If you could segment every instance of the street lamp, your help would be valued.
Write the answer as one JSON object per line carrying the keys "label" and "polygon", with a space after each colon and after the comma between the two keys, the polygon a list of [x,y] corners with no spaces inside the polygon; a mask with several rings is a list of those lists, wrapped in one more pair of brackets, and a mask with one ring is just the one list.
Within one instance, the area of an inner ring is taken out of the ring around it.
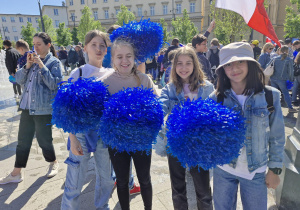
{"label": "street lamp", "polygon": [[42,31],[45,32],[45,28],[43,19],[42,14],[42,12],[40,4],[40,0],[37,0],[39,7],[41,21],[42,27]]}

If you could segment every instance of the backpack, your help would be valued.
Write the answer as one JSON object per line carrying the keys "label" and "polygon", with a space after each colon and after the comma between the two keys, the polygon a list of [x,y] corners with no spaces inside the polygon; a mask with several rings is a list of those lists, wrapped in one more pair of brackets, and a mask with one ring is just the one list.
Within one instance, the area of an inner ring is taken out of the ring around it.
{"label": "backpack", "polygon": [[293,65],[294,71],[294,76],[299,76],[300,74],[300,68],[298,64],[294,63],[294,67]]}
{"label": "backpack", "polygon": [[212,67],[214,66],[218,67],[220,63],[219,60],[219,51],[220,51],[218,48],[215,54],[211,48],[210,50],[211,54],[210,55],[209,59],[208,59]]}
{"label": "backpack", "polygon": [[74,64],[78,63],[78,55],[74,48],[71,48],[69,52],[68,57],[67,59],[69,64]]}

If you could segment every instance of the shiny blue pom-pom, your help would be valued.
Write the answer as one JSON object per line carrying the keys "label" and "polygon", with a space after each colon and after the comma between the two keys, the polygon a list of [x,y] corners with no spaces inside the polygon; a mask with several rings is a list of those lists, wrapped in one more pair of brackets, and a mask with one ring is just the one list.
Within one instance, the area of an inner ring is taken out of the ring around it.
{"label": "shiny blue pom-pom", "polygon": [[115,30],[110,36],[112,42],[118,38],[122,37],[126,39],[129,39],[136,49],[136,57],[139,62],[145,62],[149,58],[153,58],[154,54],[159,52],[163,45],[163,28],[159,23],[151,22],[149,18],[148,20],[142,20],[138,22],[132,21]]}
{"label": "shiny blue pom-pom", "polygon": [[286,82],[287,89],[290,90],[293,86],[293,82],[292,82],[288,80]]}
{"label": "shiny blue pom-pom", "polygon": [[63,84],[60,86],[56,96],[52,105],[53,109],[52,118],[52,124],[55,124],[57,128],[62,128],[65,132],[74,133],[72,134],[80,133],[84,133],[91,129],[97,129],[100,123],[100,119],[102,115],[104,107],[104,102],[108,100],[109,94],[108,90],[106,85],[100,81],[96,81],[95,78],[85,78],[79,79],[75,82],[71,82],[71,77],[67,83]]}
{"label": "shiny blue pom-pom", "polygon": [[105,104],[105,109],[101,121],[99,133],[104,144],[114,149],[118,150],[118,152],[123,152],[150,151],[152,148],[152,144],[156,143],[156,138],[163,122],[163,112],[162,107],[152,89],[137,87],[131,88],[124,89],[112,95],[109,100]]}
{"label": "shiny blue pom-pom", "polygon": [[238,156],[245,139],[245,130],[244,118],[237,112],[217,103],[211,99],[203,100],[199,99],[195,101],[186,101],[182,106],[178,105],[173,109],[171,114],[168,118],[166,126],[168,130],[166,135],[168,140],[167,145],[167,152],[178,159],[183,167],[200,167],[206,170],[221,165],[229,163]]}

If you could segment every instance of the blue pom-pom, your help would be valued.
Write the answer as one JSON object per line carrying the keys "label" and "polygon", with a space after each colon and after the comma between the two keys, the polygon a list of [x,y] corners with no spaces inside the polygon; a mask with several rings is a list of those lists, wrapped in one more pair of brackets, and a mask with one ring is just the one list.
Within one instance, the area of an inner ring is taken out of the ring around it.
{"label": "blue pom-pom", "polygon": [[152,89],[137,87],[131,88],[124,89],[114,94],[110,98],[105,104],[105,109],[102,116],[100,126],[99,133],[104,143],[112,148],[116,149],[120,152],[150,151],[152,148],[152,144],[156,143],[156,138],[163,122],[163,112],[162,107]]}
{"label": "blue pom-pom", "polygon": [[14,76],[10,75],[9,77],[9,81],[14,84],[16,84],[16,80]]}
{"label": "blue pom-pom", "polygon": [[145,62],[149,58],[153,58],[154,54],[159,52],[163,44],[163,28],[159,23],[151,22],[149,18],[148,20],[141,20],[140,22],[132,21],[115,30],[110,36],[112,42],[118,38],[123,37],[130,40],[130,42],[134,45],[137,50],[136,54],[137,60],[141,62]]}
{"label": "blue pom-pom", "polygon": [[183,167],[201,167],[206,170],[221,165],[229,163],[238,156],[245,139],[245,132],[246,130],[243,117],[239,113],[217,103],[211,99],[202,100],[200,99],[193,101],[187,100],[180,109],[180,105],[175,106],[171,114],[168,118],[166,125],[168,130],[166,135],[168,140],[167,145],[167,152],[178,158],[179,161]]}
{"label": "blue pom-pom", "polygon": [[100,123],[100,119],[102,115],[104,107],[104,102],[108,100],[109,94],[108,90],[106,85],[100,81],[96,81],[94,77],[92,78],[85,78],[79,79],[75,82],[71,82],[71,78],[64,84],[60,87],[55,97],[52,105],[53,109],[52,118],[52,124],[55,124],[57,128],[62,128],[65,132],[74,133],[72,134],[80,133],[84,133],[91,129],[97,129]]}
{"label": "blue pom-pom", "polygon": [[286,82],[287,89],[290,90],[293,86],[293,82],[292,82],[288,80]]}

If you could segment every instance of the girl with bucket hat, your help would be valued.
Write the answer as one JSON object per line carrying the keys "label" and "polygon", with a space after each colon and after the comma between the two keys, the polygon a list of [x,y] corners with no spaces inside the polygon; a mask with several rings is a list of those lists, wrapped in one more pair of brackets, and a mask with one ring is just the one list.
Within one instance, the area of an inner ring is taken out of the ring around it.
{"label": "girl with bucket hat", "polygon": [[280,102],[280,92],[276,89],[265,85],[263,71],[258,63],[254,58],[253,51],[251,47],[248,43],[236,42],[223,47],[220,52],[220,65],[217,69],[218,79],[216,91],[210,95],[210,97],[228,107],[238,111],[242,114],[245,119],[246,129],[246,135],[240,138],[245,138],[245,142],[239,156],[228,164],[215,167],[213,174],[214,178],[213,189],[214,206],[216,210],[225,209],[236,209],[238,184],[240,189],[242,203],[245,210],[250,209],[267,210],[267,188],[276,188],[280,182],[279,175],[282,167],[285,138],[283,117]]}

